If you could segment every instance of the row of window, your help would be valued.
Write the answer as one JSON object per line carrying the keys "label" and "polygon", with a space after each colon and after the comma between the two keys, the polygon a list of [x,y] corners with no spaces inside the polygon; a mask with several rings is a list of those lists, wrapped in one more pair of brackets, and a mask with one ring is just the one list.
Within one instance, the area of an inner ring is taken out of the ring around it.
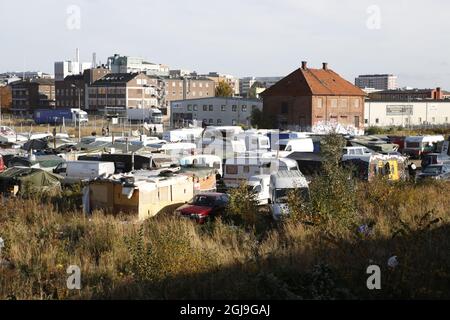
{"label": "row of window", "polygon": [[[198,92],[198,96],[202,97],[203,96],[210,96],[210,92],[206,92],[200,91]],[[177,95],[177,93],[176,91],[171,91],[173,92],[167,91],[166,90],[166,95],[168,95],[172,94],[173,96]],[[187,94],[188,96],[191,95],[195,97],[196,95],[197,97],[197,93],[196,91],[192,91]],[[183,92],[181,90],[178,94],[178,95],[182,96],[183,94]]]}
{"label": "row of window", "polygon": [[[406,117],[402,119],[403,122],[407,124],[410,123],[410,118]],[[418,119],[418,123],[423,124],[421,123],[426,124],[426,121],[422,121],[424,120],[420,117]],[[431,118],[431,123],[436,123],[436,118],[434,117]],[[375,121],[376,124],[378,124],[380,123],[380,119],[378,118],[376,118]],[[395,119],[393,118],[391,118],[391,124],[395,124]],[[449,119],[449,117],[445,117],[445,123],[448,123]],[[365,124],[367,124],[369,123],[368,119],[365,119]]]}
{"label": "row of window", "polygon": [[[195,105],[188,104],[187,107],[187,111],[198,111],[198,105],[194,104]],[[203,105],[203,111],[209,111],[213,112],[214,110],[214,105]],[[248,110],[248,106],[246,105],[242,105],[241,107],[241,111],[243,112],[247,112]],[[227,111],[227,106],[225,105],[221,105],[220,107],[220,111],[225,112]],[[232,105],[232,109],[231,107],[232,112],[237,112],[238,110],[238,106],[236,105]],[[252,106],[252,110],[256,109],[257,107],[258,106],[254,105]]]}
{"label": "row of window", "polygon": [[[192,82],[191,85],[194,89],[195,88],[197,87],[197,83],[196,82]],[[203,83],[199,82],[201,83],[198,83],[198,87],[201,88],[203,87]],[[183,82],[178,82],[179,86],[179,87],[183,87]],[[204,87],[207,88],[209,88],[209,83],[205,83]],[[172,87],[176,87],[176,82],[172,82]]]}
{"label": "row of window", "polygon": [[109,88],[103,87],[98,87],[94,88],[89,88],[88,90],[89,94],[126,94],[126,88],[124,87],[119,87],[113,88],[107,87]]}
{"label": "row of window", "polygon": [[[70,89],[56,89],[56,94],[59,95],[71,95],[73,96],[78,95],[78,89],[74,88]],[[85,94],[84,93],[84,89],[81,89],[80,92],[81,95]]]}

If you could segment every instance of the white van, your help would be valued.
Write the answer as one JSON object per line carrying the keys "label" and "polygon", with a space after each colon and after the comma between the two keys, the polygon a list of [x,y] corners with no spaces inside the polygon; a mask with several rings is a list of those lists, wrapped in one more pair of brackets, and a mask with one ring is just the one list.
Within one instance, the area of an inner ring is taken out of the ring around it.
{"label": "white van", "polygon": [[227,159],[224,166],[224,171],[223,180],[226,187],[231,188],[238,187],[243,182],[247,182],[252,176],[259,175],[269,174],[279,171],[277,170],[295,171],[299,170],[297,162],[294,160],[285,158],[277,159],[253,157],[252,158],[246,157],[235,158]]}
{"label": "white van", "polygon": [[97,178],[101,176],[108,176],[114,174],[115,170],[115,166],[113,162],[89,161],[70,161],[59,164],[53,171],[53,172],[65,178],[61,181],[65,184],[71,184],[78,183],[91,180]]}
{"label": "white van", "polygon": [[314,147],[313,140],[310,138],[298,138],[294,139],[285,139],[279,140],[277,143],[278,148],[279,146],[279,151],[294,152],[314,152]]}
{"label": "white van", "polygon": [[270,195],[270,175],[255,175],[257,176],[253,176],[249,179],[247,184],[250,191],[254,192],[259,205],[264,205],[269,203]]}
{"label": "white van", "polygon": [[299,194],[306,199],[309,197],[309,186],[307,181],[303,174],[299,171],[293,171],[281,170],[270,175],[270,208],[272,215],[276,221],[289,214],[289,210],[287,201],[289,192],[297,190],[301,193]]}

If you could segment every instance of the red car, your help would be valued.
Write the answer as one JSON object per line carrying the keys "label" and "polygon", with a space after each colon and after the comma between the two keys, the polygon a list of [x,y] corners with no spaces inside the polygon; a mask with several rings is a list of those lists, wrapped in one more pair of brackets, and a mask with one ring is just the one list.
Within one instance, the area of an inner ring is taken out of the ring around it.
{"label": "red car", "polygon": [[224,213],[226,207],[228,203],[228,195],[221,193],[203,193],[195,195],[193,199],[177,209],[176,209],[175,213],[183,217],[194,219],[199,223],[202,224],[208,219],[213,218]]}
{"label": "red car", "polygon": [[0,173],[4,171],[6,169],[3,159],[3,158],[0,154]]}

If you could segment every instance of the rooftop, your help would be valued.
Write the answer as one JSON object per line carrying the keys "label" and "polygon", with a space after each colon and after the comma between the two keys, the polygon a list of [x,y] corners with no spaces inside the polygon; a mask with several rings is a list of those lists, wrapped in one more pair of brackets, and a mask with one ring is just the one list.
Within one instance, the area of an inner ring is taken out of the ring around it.
{"label": "rooftop", "polygon": [[339,74],[328,68],[328,66],[325,62],[322,69],[313,69],[307,68],[306,62],[302,62],[302,67],[296,70],[266,90],[261,94],[263,97],[270,96],[293,96],[330,95],[355,96],[366,96],[366,93],[351,83],[344,79]]}

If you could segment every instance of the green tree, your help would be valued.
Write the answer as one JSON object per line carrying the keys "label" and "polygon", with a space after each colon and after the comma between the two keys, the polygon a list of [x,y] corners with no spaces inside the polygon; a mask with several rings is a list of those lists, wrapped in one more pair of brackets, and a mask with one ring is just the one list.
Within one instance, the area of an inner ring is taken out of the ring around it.
{"label": "green tree", "polygon": [[258,206],[258,202],[256,198],[256,194],[249,190],[246,183],[241,183],[239,187],[229,191],[229,203],[227,209],[228,214],[237,218],[247,227],[254,227],[257,222]]}
{"label": "green tree", "polygon": [[251,125],[256,128],[261,129],[269,129],[274,128],[274,119],[269,117],[260,110],[256,108],[252,110],[251,115]]}
{"label": "green tree", "polygon": [[220,97],[229,97],[233,96],[233,90],[232,88],[227,82],[223,81],[219,81],[215,89],[215,96]]}

